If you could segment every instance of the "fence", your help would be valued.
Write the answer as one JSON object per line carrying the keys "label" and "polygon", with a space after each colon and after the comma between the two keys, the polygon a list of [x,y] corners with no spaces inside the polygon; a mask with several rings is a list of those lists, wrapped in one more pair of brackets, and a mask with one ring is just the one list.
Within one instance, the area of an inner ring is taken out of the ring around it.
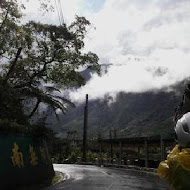
{"label": "fence", "polygon": [[110,152],[110,162],[113,163],[113,155],[116,154],[118,158],[118,163],[122,165],[122,160],[130,161],[139,160],[142,162],[140,163],[146,167],[147,167],[151,166],[151,162],[155,164],[152,164],[156,167],[159,162],[165,159],[166,159],[167,153],[174,147],[175,143],[174,138],[170,137],[171,138],[164,138],[161,136],[156,136],[152,137],[121,138],[103,139],[99,139],[99,147],[100,157],[101,157],[102,152]]}

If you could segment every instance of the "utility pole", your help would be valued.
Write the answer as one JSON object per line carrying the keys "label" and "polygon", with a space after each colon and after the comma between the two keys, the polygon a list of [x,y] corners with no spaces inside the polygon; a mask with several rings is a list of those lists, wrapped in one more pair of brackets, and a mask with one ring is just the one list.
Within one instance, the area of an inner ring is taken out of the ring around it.
{"label": "utility pole", "polygon": [[86,160],[87,145],[87,133],[88,119],[88,94],[86,94],[86,104],[84,108],[84,121],[83,136],[83,161],[86,162],[87,158]]}

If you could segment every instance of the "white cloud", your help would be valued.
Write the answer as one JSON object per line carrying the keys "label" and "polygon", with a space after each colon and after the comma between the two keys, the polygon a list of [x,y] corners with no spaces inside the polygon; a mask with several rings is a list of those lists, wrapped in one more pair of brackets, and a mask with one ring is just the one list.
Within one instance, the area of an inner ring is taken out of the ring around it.
{"label": "white cloud", "polygon": [[[64,17],[64,21],[68,24],[73,21],[79,9],[79,7],[80,3],[84,0],[60,0],[60,4],[58,4],[59,0],[36,0],[29,0],[28,2],[25,0],[18,0],[18,2],[23,3],[25,3],[24,4],[26,8],[24,11],[24,12],[26,16],[25,20],[32,20],[39,21],[44,23],[55,24],[60,24],[59,21],[58,13],[55,2],[57,2],[57,6],[62,8],[63,15]],[[40,9],[40,1],[43,2],[49,2],[49,7],[51,4],[54,8],[54,11],[52,11],[46,12]]]}
{"label": "white cloud", "polygon": [[[107,93],[113,94],[120,91],[133,92],[139,92],[149,90],[159,89],[166,86],[171,85],[190,76],[189,72],[190,70],[190,0],[166,0],[162,1],[158,0],[106,0],[103,7],[95,11],[92,11],[92,5],[90,10],[84,10],[84,0],[61,0],[62,4],[64,17],[69,22],[74,19],[74,15],[78,13],[87,17],[96,28],[96,30],[91,29],[86,40],[86,51],[91,50],[98,54],[100,58],[100,64],[105,63],[111,63],[115,65],[122,64],[124,66],[114,66],[110,67],[108,74],[101,77],[94,75],[91,81],[90,81],[76,93],[71,92],[71,98],[76,99],[84,99],[86,93],[93,98],[102,97]],[[45,15],[44,20],[58,23],[57,14],[53,12],[54,16]],[[165,71],[160,75],[155,75],[159,69]],[[81,6],[83,7],[84,13],[81,12]],[[29,2],[34,4],[34,0]]]}
{"label": "white cloud", "polygon": [[141,61],[129,60],[125,62],[127,64],[120,66],[114,65],[110,67],[107,74],[102,77],[95,75],[93,77],[86,85],[78,90],[77,93],[74,91],[70,93],[71,100],[79,101],[84,100],[85,94],[89,94],[89,99],[103,98],[107,92],[112,95],[122,91],[129,92],[142,92],[146,91],[159,89],[174,84],[178,81],[182,80],[187,77],[189,77],[190,64],[189,63],[190,59],[190,55],[185,54],[184,52],[177,49],[171,50],[158,50],[154,51],[150,57]]}
{"label": "white cloud", "polygon": [[[131,92],[142,92],[142,91],[159,89],[173,84],[190,76],[189,72],[190,68],[190,11],[190,1],[184,0],[180,1],[176,0],[168,0],[164,1],[154,0],[141,1],[135,0],[107,0],[102,10],[94,14],[88,15],[93,24],[96,26],[97,30],[92,33],[91,40],[87,39],[87,49],[90,49],[98,54],[100,58],[100,63],[104,63],[123,64],[123,66],[118,67],[114,66],[110,68],[109,73],[101,78],[95,75],[87,85],[79,90],[77,94],[71,93],[71,98],[81,99],[85,97],[85,93],[89,93],[92,98],[103,97],[105,93],[109,93],[113,94],[120,91]],[[155,75],[155,71],[160,69],[164,69],[164,73],[160,76]],[[132,60],[136,57],[140,59],[140,62],[136,62],[130,61],[130,56]]]}

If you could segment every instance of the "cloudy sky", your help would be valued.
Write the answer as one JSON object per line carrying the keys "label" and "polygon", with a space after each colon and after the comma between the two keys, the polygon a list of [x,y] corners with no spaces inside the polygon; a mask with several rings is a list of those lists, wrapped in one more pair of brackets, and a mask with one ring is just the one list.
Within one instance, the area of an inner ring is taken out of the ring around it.
{"label": "cloudy sky", "polygon": [[[85,42],[86,44],[85,51],[93,51],[100,57],[100,64],[114,64],[108,68],[108,74],[101,76],[93,75],[91,80],[83,87],[76,92],[71,92],[71,99],[84,99],[86,93],[88,93],[90,98],[103,98],[106,93],[113,95],[120,91],[131,92],[139,92],[158,89],[174,84],[190,76],[190,4],[190,0],[60,0],[63,12],[64,20],[68,25],[73,20],[75,15],[84,16],[91,22],[93,27],[89,29]],[[44,15],[39,11],[37,11],[37,0],[31,0],[26,5],[25,11],[27,18],[38,20],[42,22],[60,24],[55,6],[55,12],[50,12]],[[55,0],[50,0],[53,5],[55,5]]]}

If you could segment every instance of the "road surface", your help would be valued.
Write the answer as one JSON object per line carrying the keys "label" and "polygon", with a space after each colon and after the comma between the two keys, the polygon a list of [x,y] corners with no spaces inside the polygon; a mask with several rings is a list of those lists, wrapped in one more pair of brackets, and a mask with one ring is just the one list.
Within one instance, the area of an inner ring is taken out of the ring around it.
{"label": "road surface", "polygon": [[67,174],[69,178],[67,180],[48,188],[43,189],[46,190],[100,190],[169,190],[168,186],[165,183],[161,182],[157,176],[148,174],[145,172],[140,172],[133,170],[110,168],[93,166],[81,165],[74,165],[60,164],[56,164],[53,169]]}

